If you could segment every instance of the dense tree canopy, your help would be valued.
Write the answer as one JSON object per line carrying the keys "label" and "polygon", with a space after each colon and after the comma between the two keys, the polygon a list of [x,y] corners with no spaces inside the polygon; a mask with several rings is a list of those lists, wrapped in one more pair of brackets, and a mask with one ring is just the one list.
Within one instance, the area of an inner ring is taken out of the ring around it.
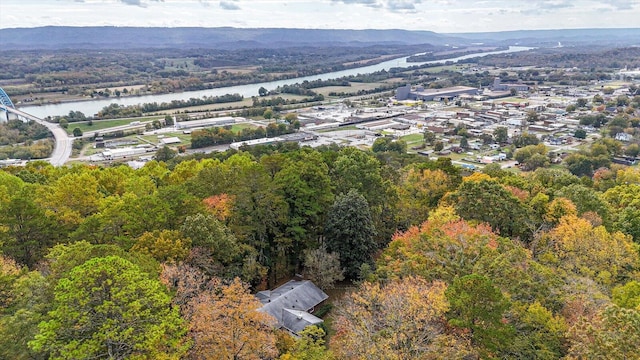
{"label": "dense tree canopy", "polygon": [[[574,168],[540,168],[522,175],[489,166],[481,173],[465,174],[448,159],[435,161],[386,149],[375,153],[352,148],[272,146],[198,156],[178,156],[165,162],[151,161],[140,169],[78,165],[57,168],[40,161],[0,170],[0,357],[14,359],[83,358],[112,352],[114,358],[196,358],[210,353],[248,358],[260,353],[263,358],[303,359],[330,358],[536,358],[543,359],[599,357],[608,349],[615,355],[631,357],[639,302],[640,171],[632,167],[600,167],[598,160],[618,151],[616,144],[604,140],[586,153],[575,153]],[[250,292],[272,288],[297,274],[313,279],[322,287],[351,287],[343,301],[334,301],[326,331],[332,335],[328,345],[320,338],[322,331],[309,331],[299,340],[293,340],[254,310],[260,306]],[[541,145],[522,146],[518,156],[544,155]],[[247,330],[237,337],[228,331],[237,324]],[[583,170],[580,155],[588,160]],[[598,340],[585,346],[585,339]]]}

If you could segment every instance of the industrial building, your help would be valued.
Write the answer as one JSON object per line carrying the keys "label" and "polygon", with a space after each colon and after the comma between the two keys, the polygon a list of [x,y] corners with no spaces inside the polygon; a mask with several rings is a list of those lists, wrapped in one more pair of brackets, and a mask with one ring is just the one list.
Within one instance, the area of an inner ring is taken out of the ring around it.
{"label": "industrial building", "polygon": [[[181,129],[199,128],[212,127],[218,126],[231,125],[236,123],[236,118],[232,117],[220,117],[216,118],[212,118],[197,120],[184,121],[180,121],[175,123],[175,128],[180,130]],[[243,121],[246,119],[241,118],[238,120]]]}
{"label": "industrial building", "polygon": [[459,86],[436,89],[426,89],[422,86],[417,86],[414,88],[409,84],[396,89],[396,100],[416,100],[431,101],[435,100],[437,101],[454,98],[464,94],[469,95],[478,95],[478,89],[476,88],[464,86]]}
{"label": "industrial building", "polygon": [[493,82],[492,89],[494,91],[511,91],[509,90],[514,89],[517,91],[527,91],[529,90],[529,86],[524,84],[514,83],[501,83],[501,79],[499,77],[495,77]]}

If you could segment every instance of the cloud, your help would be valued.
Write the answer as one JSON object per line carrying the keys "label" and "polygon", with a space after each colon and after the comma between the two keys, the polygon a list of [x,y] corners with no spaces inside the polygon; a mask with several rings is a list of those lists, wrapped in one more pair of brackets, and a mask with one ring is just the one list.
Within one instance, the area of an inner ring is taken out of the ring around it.
{"label": "cloud", "polygon": [[542,0],[540,1],[535,1],[530,4],[531,7],[520,10],[520,13],[527,15],[541,15],[546,13],[557,12],[558,10],[572,8],[576,6],[572,1],[566,0]]}
{"label": "cloud", "polygon": [[415,5],[421,3],[421,0],[388,0],[386,6],[390,10],[396,12],[415,12],[416,8]]}
{"label": "cloud", "polygon": [[241,9],[238,4],[234,1],[220,1],[219,5],[222,9],[227,10],[239,10]]}
{"label": "cloud", "polygon": [[347,4],[353,4],[364,5],[368,7],[377,8],[379,8],[383,6],[377,1],[379,0],[332,0],[332,2],[337,2]]}
{"label": "cloud", "polygon": [[142,5],[141,0],[119,0],[123,3],[129,5],[139,6],[143,6],[143,3]]}
{"label": "cloud", "polygon": [[[138,0],[118,0],[121,2],[127,5],[137,6],[142,7],[146,7],[148,2],[148,1]],[[157,2],[164,2],[164,0],[150,0],[150,1]]]}
{"label": "cloud", "polygon": [[630,0],[610,0],[603,3],[610,5],[616,10],[630,10],[634,8],[634,6],[638,4],[638,1]]}

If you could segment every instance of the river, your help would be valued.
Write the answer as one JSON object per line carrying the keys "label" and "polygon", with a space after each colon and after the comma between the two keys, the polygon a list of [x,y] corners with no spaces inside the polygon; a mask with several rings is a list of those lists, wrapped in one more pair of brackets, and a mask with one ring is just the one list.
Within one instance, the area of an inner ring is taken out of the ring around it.
{"label": "river", "polygon": [[458,57],[417,63],[407,62],[407,57],[395,59],[372,65],[327,73],[310,76],[267,82],[218,88],[212,89],[175,93],[118,98],[108,98],[97,100],[78,101],[44,105],[18,106],[20,110],[40,118],[44,118],[48,116],[61,116],[66,115],[71,111],[80,111],[86,115],[91,116],[110,104],[115,103],[125,106],[156,102],[160,103],[175,100],[187,100],[191,98],[201,98],[205,96],[219,96],[227,94],[239,94],[247,98],[258,95],[258,88],[263,87],[272,90],[280,86],[316,80],[325,80],[360,74],[366,74],[393,68],[404,68],[426,64],[444,63],[448,61],[455,62],[466,59],[496,54],[524,51],[534,49],[530,47],[511,46],[506,50],[470,54]]}

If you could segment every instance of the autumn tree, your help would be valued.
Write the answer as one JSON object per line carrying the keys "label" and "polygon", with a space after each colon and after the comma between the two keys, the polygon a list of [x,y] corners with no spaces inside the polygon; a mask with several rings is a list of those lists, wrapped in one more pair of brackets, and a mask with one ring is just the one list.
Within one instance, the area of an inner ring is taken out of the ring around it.
{"label": "autumn tree", "polygon": [[635,359],[638,355],[638,345],[640,341],[640,311],[611,305],[607,307],[592,319],[584,318],[569,330],[570,348],[566,358],[571,360],[604,358],[611,359]]}
{"label": "autumn tree", "polygon": [[249,291],[248,286],[236,278],[228,285],[224,285],[219,288],[204,292],[192,300],[190,304],[192,314],[189,320],[190,334],[193,340],[193,346],[190,352],[190,357],[196,359],[208,359],[233,360],[273,358],[277,356],[276,339],[274,331],[275,319],[266,313],[257,310],[263,305]]}
{"label": "autumn tree", "polygon": [[189,238],[183,238],[180,232],[175,230],[157,230],[152,232],[146,232],[137,239],[131,250],[137,252],[148,255],[160,262],[175,262],[183,260],[189,253],[191,241]]}
{"label": "autumn tree", "polygon": [[445,323],[445,314],[450,307],[445,297],[445,284],[441,282],[429,282],[421,278],[410,277],[390,282],[385,287],[377,283],[364,282],[359,289],[345,297],[337,307],[333,325],[336,332],[331,339],[331,348],[339,359],[404,359],[463,358],[472,353],[468,341],[461,337],[447,333]]}
{"label": "autumn tree", "polygon": [[185,352],[187,348],[184,336],[186,330],[176,308],[170,307],[170,298],[158,280],[151,279],[136,266],[130,262],[119,257],[112,256],[92,259],[72,270],[68,277],[62,278],[55,287],[53,308],[49,313],[49,319],[38,326],[39,332],[29,346],[36,351],[48,351],[53,359],[105,357],[114,359],[137,358],[152,358],[179,359]]}
{"label": "autumn tree", "polygon": [[345,269],[346,278],[354,279],[358,277],[360,268],[363,263],[372,263],[372,256],[376,248],[374,237],[376,232],[371,217],[368,204],[364,197],[354,190],[350,190],[346,195],[338,196],[334,204],[330,209],[325,226],[325,237],[328,251],[339,253],[341,267]]}
{"label": "autumn tree", "polygon": [[402,170],[401,175],[401,182],[397,189],[399,200],[399,215],[404,221],[406,227],[413,225],[418,225],[427,219],[429,211],[436,207],[439,200],[444,196],[447,191],[452,191],[455,187],[456,183],[452,176],[439,169],[425,169],[418,166],[411,166]]}
{"label": "autumn tree", "polygon": [[305,276],[314,282],[319,287],[324,290],[333,288],[336,281],[340,281],[344,279],[344,270],[340,266],[339,254],[333,252],[328,253],[324,244],[317,249],[308,249],[304,251],[304,256]]}
{"label": "autumn tree", "polygon": [[633,243],[630,237],[619,232],[609,232],[602,226],[593,226],[591,222],[583,218],[579,218],[574,215],[569,215],[560,219],[558,226],[542,236],[535,242],[535,257],[542,263],[559,269],[558,273],[564,276],[580,276],[595,280],[599,283],[608,286],[618,283],[630,275],[629,271],[637,269],[640,264],[638,254],[637,245]]}

